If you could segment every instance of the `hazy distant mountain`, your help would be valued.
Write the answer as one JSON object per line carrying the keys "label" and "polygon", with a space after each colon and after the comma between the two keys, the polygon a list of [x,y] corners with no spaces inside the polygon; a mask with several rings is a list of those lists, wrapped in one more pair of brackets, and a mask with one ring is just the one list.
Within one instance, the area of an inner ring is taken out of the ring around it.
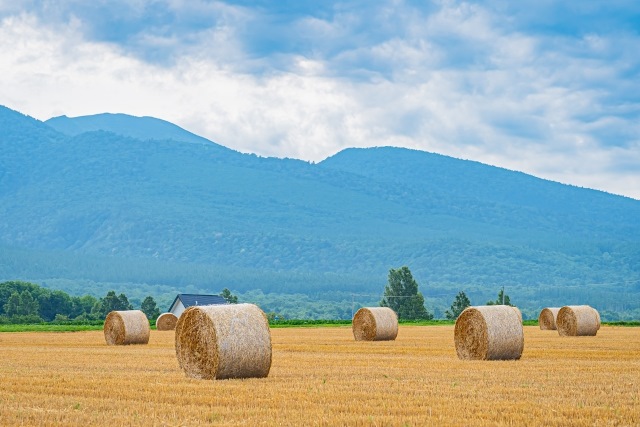
{"label": "hazy distant mountain", "polygon": [[420,151],[395,148],[347,149],[317,164],[288,159],[263,158],[235,152],[161,120],[109,114],[76,118],[58,117],[44,123],[6,108],[0,110],[0,278],[62,279],[117,283],[142,283],[218,290],[225,286],[241,292],[259,288],[266,292],[297,293],[348,298],[349,293],[381,293],[388,269],[408,265],[436,303],[449,305],[456,292],[464,288],[481,303],[503,285],[511,287],[511,297],[538,306],[551,296],[584,296],[616,304],[621,292],[640,292],[640,267],[640,201],[536,178],[522,173]]}
{"label": "hazy distant mountain", "polygon": [[534,177],[526,174],[471,161],[457,159],[437,154],[398,148],[385,147],[364,149],[347,149],[319,164],[324,167],[360,175],[373,182],[384,182],[392,184],[398,193],[405,193],[406,203],[437,214],[463,218],[476,222],[494,224],[506,229],[518,229],[564,235],[591,237],[598,235],[626,240],[640,238],[639,215],[639,201],[595,190],[580,188]]}
{"label": "hazy distant mountain", "polygon": [[66,116],[60,116],[49,119],[44,122],[56,130],[69,136],[75,136],[83,133],[100,130],[142,140],[171,140],[211,145],[212,142],[166,121],[151,117],[137,117],[124,114],[116,114],[104,113],[102,114],[92,115],[70,118]]}

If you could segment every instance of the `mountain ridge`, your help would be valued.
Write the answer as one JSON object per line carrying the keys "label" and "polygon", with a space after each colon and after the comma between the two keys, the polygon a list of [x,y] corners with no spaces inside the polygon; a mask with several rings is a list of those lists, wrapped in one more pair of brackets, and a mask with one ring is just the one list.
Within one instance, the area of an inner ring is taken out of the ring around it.
{"label": "mountain ridge", "polygon": [[101,130],[115,133],[120,135],[143,140],[172,139],[185,142],[204,143],[214,143],[209,140],[188,131],[174,124],[164,120],[148,116],[139,117],[121,113],[102,113],[98,114],[74,117],[59,116],[48,119],[44,123],[56,130],[69,136],[76,136],[82,133]]}
{"label": "mountain ridge", "polygon": [[[570,286],[581,286],[602,300],[613,301],[620,289],[606,288],[604,294],[588,284],[623,282],[640,277],[640,201],[595,190],[587,190],[484,164],[421,151],[395,148],[346,149],[316,164],[294,159],[267,158],[239,153],[206,140],[201,144],[180,144],[180,134],[171,139],[135,138],[123,135],[118,123],[69,136],[36,119],[0,108],[0,214],[6,221],[0,225],[0,278],[28,277],[43,281],[84,279],[93,282],[155,283],[158,287],[171,283],[196,286],[191,291],[210,291],[227,287],[243,293],[256,291],[317,294],[380,291],[388,269],[406,265],[438,295],[431,302],[443,305],[462,288],[488,296],[505,283],[527,296],[532,304],[541,304],[549,291],[571,294]],[[58,262],[51,264],[42,256],[47,253]],[[160,269],[156,261],[173,267]],[[113,275],[112,269],[131,272]],[[32,263],[16,262],[34,257]],[[633,284],[623,288],[634,292]]]}

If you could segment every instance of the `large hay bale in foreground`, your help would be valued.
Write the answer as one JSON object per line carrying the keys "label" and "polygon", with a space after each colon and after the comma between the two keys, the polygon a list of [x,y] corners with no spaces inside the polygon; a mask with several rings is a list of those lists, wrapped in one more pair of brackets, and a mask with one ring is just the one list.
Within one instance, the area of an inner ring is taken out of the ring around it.
{"label": "large hay bale in foreground", "polygon": [[269,325],[266,317],[262,310],[253,304],[230,304],[225,305],[193,306],[184,311],[177,322],[175,336],[175,346],[178,363],[188,377],[201,379],[254,378],[267,377],[271,366],[272,349]]}
{"label": "large hay bale in foreground", "polygon": [[599,313],[592,307],[585,305],[579,306],[564,306],[559,310],[556,321],[558,331],[560,336],[595,336],[600,326],[600,320]]}
{"label": "large hay bale in foreground", "polygon": [[129,310],[125,311],[113,311],[108,314],[105,320],[104,327],[104,332],[106,343],[110,345],[147,344],[150,336],[150,327],[149,322],[144,312],[137,310]]}
{"label": "large hay bale in foreground", "polygon": [[372,341],[395,340],[398,333],[398,321],[397,314],[391,308],[385,307],[363,307],[356,312],[352,321],[352,329],[356,341]]}
{"label": "large hay bale in foreground", "polygon": [[465,360],[516,360],[520,358],[524,347],[524,336],[522,322],[516,310],[509,306],[501,305],[479,306],[466,308],[457,318],[454,331],[454,337],[456,352],[459,358]]}
{"label": "large hay bale in foreground", "polygon": [[557,330],[556,320],[560,307],[549,307],[542,309],[538,317],[539,326],[541,330]]}
{"label": "large hay bale in foreground", "polygon": [[518,314],[519,320],[522,324],[523,318],[522,313],[520,309],[519,308],[514,306],[509,306],[516,312],[517,316]]}
{"label": "large hay bale in foreground", "polygon": [[160,331],[164,331],[175,330],[178,319],[173,313],[166,312],[168,313],[162,313],[156,320],[156,329]]}

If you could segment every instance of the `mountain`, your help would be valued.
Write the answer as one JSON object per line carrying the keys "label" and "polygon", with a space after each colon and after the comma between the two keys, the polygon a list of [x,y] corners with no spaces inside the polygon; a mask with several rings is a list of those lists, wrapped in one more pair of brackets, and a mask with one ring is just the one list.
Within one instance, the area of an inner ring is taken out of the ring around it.
{"label": "mountain", "polygon": [[[44,122],[52,128],[68,136],[76,136],[83,133],[95,131],[107,131],[123,136],[145,140],[171,140],[202,144],[212,145],[212,142],[166,121],[151,117],[139,117],[122,114],[115,114],[106,113],[102,114],[92,115],[71,118],[64,116],[60,116],[49,119]],[[219,146],[222,150],[226,147]]]}
{"label": "mountain", "polygon": [[[29,279],[40,283],[59,284],[70,291],[101,293],[109,286],[127,289],[161,289],[165,292],[216,292],[224,287],[262,299],[255,292],[302,295],[345,318],[357,303],[376,303],[384,287],[388,270],[408,264],[435,312],[446,310],[457,292],[464,289],[476,305],[496,296],[498,288],[506,286],[511,299],[532,312],[543,305],[598,302],[613,314],[640,310],[639,303],[620,295],[638,295],[640,285],[640,201],[536,178],[525,174],[432,153],[396,148],[347,149],[317,164],[291,159],[266,158],[235,152],[161,120],[120,115],[102,115],[74,118],[54,118],[44,123],[6,108],[0,108],[0,245],[0,279]],[[280,299],[273,311],[296,310],[289,300]]]}
{"label": "mountain", "polygon": [[[498,225],[502,228],[531,230],[592,238],[596,235],[626,240],[640,237],[638,223],[638,201],[594,190],[576,187],[538,178],[522,173],[486,165],[478,162],[462,160],[436,154],[398,148],[383,147],[370,149],[347,149],[322,162],[322,166],[359,175],[371,181],[391,183],[417,206],[428,210],[434,214],[458,217],[473,221]],[[616,218],[615,223],[605,219]]]}

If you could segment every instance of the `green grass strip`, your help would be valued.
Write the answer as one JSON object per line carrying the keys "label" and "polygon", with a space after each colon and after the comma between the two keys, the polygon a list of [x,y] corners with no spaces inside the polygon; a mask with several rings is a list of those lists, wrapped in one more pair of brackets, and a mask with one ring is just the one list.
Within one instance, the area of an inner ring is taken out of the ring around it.
{"label": "green grass strip", "polygon": [[0,332],[75,332],[79,331],[102,330],[104,325],[70,325],[48,324],[4,324],[0,326]]}

